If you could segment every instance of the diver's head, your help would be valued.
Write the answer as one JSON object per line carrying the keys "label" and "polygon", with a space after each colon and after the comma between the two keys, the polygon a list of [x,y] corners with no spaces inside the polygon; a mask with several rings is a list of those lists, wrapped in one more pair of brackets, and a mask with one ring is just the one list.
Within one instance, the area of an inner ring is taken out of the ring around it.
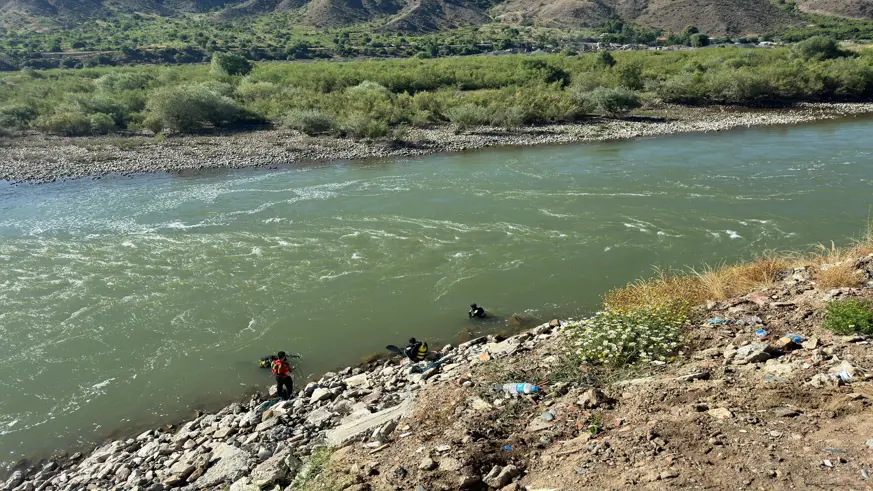
{"label": "diver's head", "polygon": [[409,344],[415,344],[417,342],[415,338],[414,337],[409,339]]}
{"label": "diver's head", "polygon": [[283,351],[279,351],[277,355],[279,359],[285,359],[286,357],[286,353]]}

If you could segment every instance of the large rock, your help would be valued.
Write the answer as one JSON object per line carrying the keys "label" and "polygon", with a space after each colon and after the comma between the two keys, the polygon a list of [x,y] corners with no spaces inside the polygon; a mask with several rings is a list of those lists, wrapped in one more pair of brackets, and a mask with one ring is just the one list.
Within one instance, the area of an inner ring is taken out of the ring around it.
{"label": "large rock", "polygon": [[370,381],[366,373],[362,373],[345,379],[343,381],[347,387],[352,388],[368,388],[371,386]]}
{"label": "large rock", "polygon": [[209,488],[227,482],[234,482],[249,472],[247,463],[248,455],[245,451],[224,443],[220,443],[214,449],[211,456],[210,461],[214,462],[207,470],[205,474],[195,481],[194,485],[200,488]]}
{"label": "large rock", "polygon": [[519,469],[515,466],[510,464],[505,467],[494,466],[487,476],[483,480],[484,483],[493,488],[497,488],[498,489],[503,487],[510,483],[512,479],[519,475],[520,473]]}
{"label": "large rock", "polygon": [[768,343],[753,343],[742,347],[737,350],[733,358],[733,364],[739,365],[764,362],[772,356],[774,350]]}
{"label": "large rock", "polygon": [[411,395],[398,405],[369,415],[363,416],[353,421],[344,424],[327,432],[325,436],[326,444],[330,447],[337,448],[343,446],[357,438],[363,434],[370,432],[375,428],[380,427],[393,420],[402,417],[410,409],[413,398]]}
{"label": "large rock", "polygon": [[334,395],[329,389],[325,388],[318,388],[314,390],[310,399],[310,404],[315,404],[321,401],[330,399],[334,397]]}
{"label": "large rock", "polygon": [[288,467],[284,459],[289,455],[283,452],[268,459],[260,464],[252,471],[251,475],[252,483],[256,486],[263,488],[285,479],[288,473]]}
{"label": "large rock", "polygon": [[306,421],[314,426],[317,426],[324,422],[328,420],[332,417],[332,413],[326,408],[320,408],[311,412],[307,418]]}

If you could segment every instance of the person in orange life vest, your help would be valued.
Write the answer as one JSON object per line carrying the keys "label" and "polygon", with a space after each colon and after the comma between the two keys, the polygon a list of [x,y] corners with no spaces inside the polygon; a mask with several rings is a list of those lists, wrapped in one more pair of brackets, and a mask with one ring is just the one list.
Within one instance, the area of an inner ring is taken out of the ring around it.
{"label": "person in orange life vest", "polygon": [[[277,395],[286,400],[293,396],[293,383],[291,375],[291,368],[286,355],[285,351],[280,351],[277,355],[277,359],[271,363],[271,371],[276,378],[277,386]],[[283,388],[287,388],[287,395],[283,390]]]}

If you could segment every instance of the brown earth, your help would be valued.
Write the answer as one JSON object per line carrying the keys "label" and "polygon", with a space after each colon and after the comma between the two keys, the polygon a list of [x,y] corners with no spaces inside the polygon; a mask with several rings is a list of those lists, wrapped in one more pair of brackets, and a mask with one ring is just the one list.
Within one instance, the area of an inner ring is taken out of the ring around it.
{"label": "brown earth", "polygon": [[[306,488],[317,490],[424,490],[473,489],[535,490],[726,489],[869,489],[873,470],[873,384],[867,371],[873,366],[873,351],[866,337],[840,337],[821,329],[825,303],[835,299],[873,296],[873,254],[853,264],[868,282],[862,288],[818,289],[815,270],[802,267],[785,273],[786,279],[775,286],[738,298],[709,304],[696,310],[687,353],[681,361],[631,372],[625,369],[595,377],[593,369],[560,378],[563,335],[525,351],[523,343],[508,351],[492,343],[483,348],[485,362],[474,363],[454,382],[431,383],[418,394],[414,406],[385,445],[356,443],[333,452],[325,471]],[[490,389],[492,383],[506,380],[540,382],[545,395],[506,399]],[[761,342],[770,347],[758,357],[740,358]],[[844,368],[854,376],[846,383],[835,374]],[[784,334],[801,335],[803,343],[786,342]],[[502,470],[503,481],[486,478]],[[761,327],[768,332],[762,338],[754,333]]]}
{"label": "brown earth", "polygon": [[873,18],[873,0],[796,0],[796,4],[799,9],[805,12],[814,13],[824,15],[850,18],[865,19],[869,19]]}

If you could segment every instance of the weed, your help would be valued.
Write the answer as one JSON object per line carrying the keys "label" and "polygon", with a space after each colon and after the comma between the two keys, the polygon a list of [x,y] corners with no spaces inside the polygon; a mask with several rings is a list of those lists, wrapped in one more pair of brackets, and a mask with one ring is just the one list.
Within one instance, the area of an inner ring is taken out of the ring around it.
{"label": "weed", "polygon": [[836,333],[846,335],[862,333],[864,334],[873,335],[873,302],[866,300],[851,299],[828,303],[827,312],[823,325],[823,327]]}

